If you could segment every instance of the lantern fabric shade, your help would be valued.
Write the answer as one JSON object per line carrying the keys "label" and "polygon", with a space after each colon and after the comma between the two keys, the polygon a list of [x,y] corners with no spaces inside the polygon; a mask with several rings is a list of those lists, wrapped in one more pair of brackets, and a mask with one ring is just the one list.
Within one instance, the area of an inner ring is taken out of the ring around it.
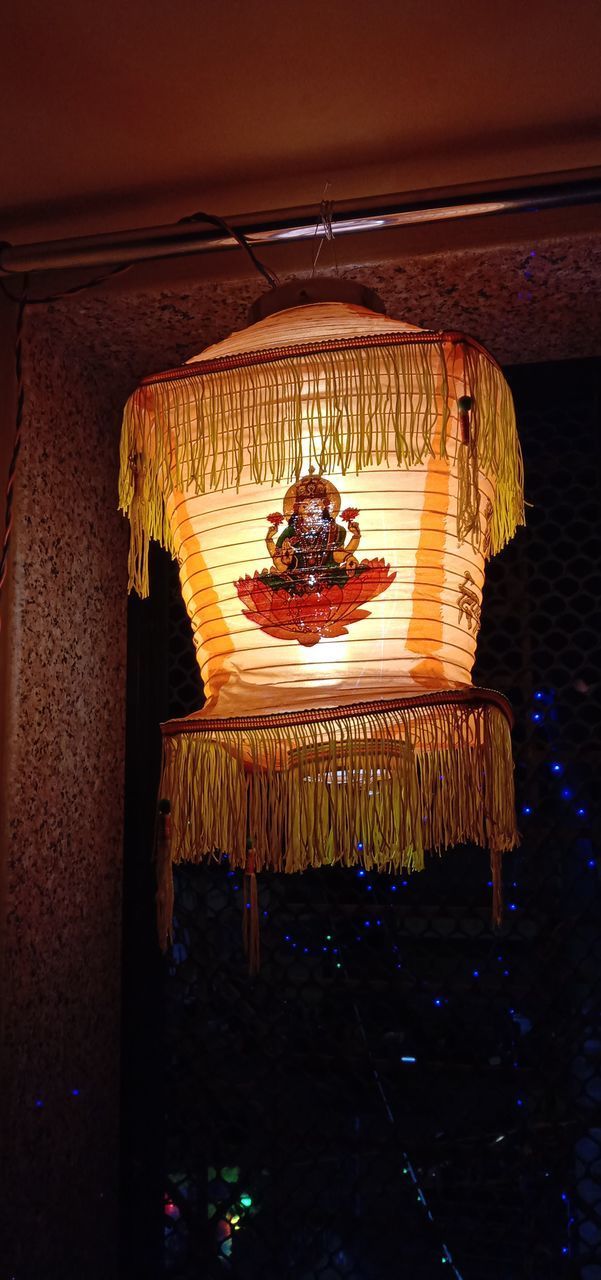
{"label": "lantern fabric shade", "polygon": [[482,347],[458,333],[425,331],[347,303],[322,303],[281,311],[216,345],[177,370],[144,380],[126,406],[122,435],[120,501],[131,522],[130,586],[148,592],[148,541],[154,537],[176,557],[207,700],[200,713],[165,726],[163,793],[172,801],[172,856],[196,859],[221,851],[243,866],[250,840],[256,864],[292,870],[338,861],[386,867],[423,866],[423,852],[470,838],[501,852],[516,842],[507,708],[500,698],[471,688],[486,558],[502,548],[523,520],[522,469],[511,396],[500,369]]}

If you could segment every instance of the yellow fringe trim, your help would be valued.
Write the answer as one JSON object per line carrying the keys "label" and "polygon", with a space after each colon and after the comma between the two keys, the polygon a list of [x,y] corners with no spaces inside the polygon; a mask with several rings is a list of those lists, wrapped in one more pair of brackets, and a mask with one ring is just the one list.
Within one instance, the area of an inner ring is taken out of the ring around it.
{"label": "yellow fringe trim", "polygon": [[[126,404],[121,438],[119,506],[131,521],[129,583],[142,597],[148,594],[148,543],[153,539],[174,554],[165,505],[166,479],[178,489],[193,489],[196,493],[237,488],[246,466],[254,483],[271,485],[297,480],[309,462],[325,472],[360,470],[385,463],[407,469],[434,455],[432,441],[442,407],[443,418],[439,449],[441,457],[447,457],[449,343],[416,340],[398,345],[298,353],[261,364],[209,373],[191,371],[188,376],[143,383]],[[477,348],[462,340],[465,351],[465,393],[472,396],[470,444],[457,443],[459,476],[458,535],[478,540],[481,534],[477,485],[477,468],[496,478],[496,494],[490,532],[490,555],[500,550],[524,520],[522,463],[511,394],[499,368]]]}
{"label": "yellow fringe trim", "polygon": [[248,841],[252,843],[253,869],[295,872],[324,865],[361,865],[381,871],[422,870],[426,851],[442,852],[454,843],[473,842],[499,854],[517,845],[510,729],[504,713],[494,704],[485,703],[389,708],[382,702],[369,711],[300,725],[273,724],[263,728],[211,728],[207,720],[199,730],[165,726],[161,796],[171,804],[171,860],[196,862],[226,852],[234,868],[246,869]]}

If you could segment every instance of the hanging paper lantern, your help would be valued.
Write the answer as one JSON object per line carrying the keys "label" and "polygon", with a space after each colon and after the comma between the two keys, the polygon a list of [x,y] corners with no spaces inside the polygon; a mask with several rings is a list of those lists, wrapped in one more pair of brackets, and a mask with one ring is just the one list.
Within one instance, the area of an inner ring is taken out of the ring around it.
{"label": "hanging paper lantern", "polygon": [[500,550],[523,520],[522,466],[511,395],[497,363],[479,344],[459,333],[422,330],[355,303],[327,301],[275,311],[176,369],[144,380],[126,406],[122,436],[120,505],[131,521],[130,583],[142,596],[148,593],[148,542],[155,538],[176,557],[206,696],[202,711],[163,726],[164,760],[161,794],[170,804],[170,853],[163,863],[227,853],[233,866],[253,869],[299,870],[324,865],[360,863],[381,870],[420,869],[427,850],[442,851],[456,842],[473,841],[491,849],[498,892],[500,854],[516,844],[509,706],[499,694],[471,686],[486,558]]}

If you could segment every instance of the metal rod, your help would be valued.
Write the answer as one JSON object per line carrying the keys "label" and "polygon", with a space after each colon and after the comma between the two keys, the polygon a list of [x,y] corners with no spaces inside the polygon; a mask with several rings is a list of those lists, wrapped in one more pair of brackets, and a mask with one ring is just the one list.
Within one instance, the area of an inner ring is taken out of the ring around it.
{"label": "metal rod", "polygon": [[[397,195],[348,202],[333,209],[331,225],[335,235],[355,234],[411,225],[517,213],[532,213],[547,209],[564,208],[601,203],[601,177],[582,180],[555,182],[551,184],[484,193],[456,193],[408,201]],[[13,273],[116,266],[122,264],[237,248],[236,239],[207,226],[200,213],[197,219],[186,219],[177,224],[22,245],[6,244],[0,248],[0,272]],[[252,245],[278,244],[306,240],[325,233],[325,228],[318,226],[319,210],[306,208],[233,217],[225,221],[243,232]]]}

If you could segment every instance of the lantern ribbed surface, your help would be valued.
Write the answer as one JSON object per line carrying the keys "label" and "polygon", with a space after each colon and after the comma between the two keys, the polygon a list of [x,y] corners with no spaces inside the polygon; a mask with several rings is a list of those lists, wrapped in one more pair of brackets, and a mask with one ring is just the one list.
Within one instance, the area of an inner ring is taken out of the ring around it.
{"label": "lantern ribbed surface", "polygon": [[470,838],[499,851],[516,843],[508,720],[500,700],[471,689],[486,559],[502,547],[523,520],[522,468],[511,397],[499,367],[481,346],[458,333],[425,331],[350,304],[327,302],[278,312],[204,351],[183,367],[143,381],[126,406],[122,436],[120,498],[131,523],[130,584],[144,595],[148,589],[148,541],[155,537],[176,557],[206,696],[201,712],[164,728],[165,758],[163,793],[171,800],[173,857],[198,858],[221,850],[242,866],[251,843],[257,864],[291,870],[338,861],[388,867],[423,865],[423,851]]}

